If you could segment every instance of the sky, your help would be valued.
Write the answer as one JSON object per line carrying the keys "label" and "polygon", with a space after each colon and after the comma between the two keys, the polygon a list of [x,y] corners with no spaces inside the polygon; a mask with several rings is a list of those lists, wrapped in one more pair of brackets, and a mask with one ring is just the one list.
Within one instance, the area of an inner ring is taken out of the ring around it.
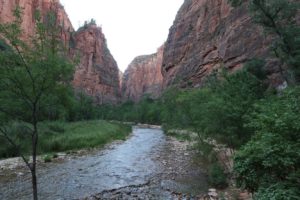
{"label": "sky", "polygon": [[101,26],[107,40],[108,47],[118,64],[120,70],[124,72],[127,67],[136,56],[155,53],[160,46],[167,40],[169,29],[172,25],[178,10],[185,0],[60,0],[66,11],[75,29],[83,25],[85,20],[95,19],[97,24]]}

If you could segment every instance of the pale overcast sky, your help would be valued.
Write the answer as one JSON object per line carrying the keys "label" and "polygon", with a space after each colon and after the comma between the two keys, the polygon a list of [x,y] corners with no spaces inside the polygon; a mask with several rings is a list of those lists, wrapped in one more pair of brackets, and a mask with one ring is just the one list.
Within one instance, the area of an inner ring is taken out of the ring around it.
{"label": "pale overcast sky", "polygon": [[62,5],[64,6],[75,29],[76,29],[83,24],[85,20],[95,19],[98,25],[102,26],[103,31],[106,37],[109,49],[117,62],[120,69],[124,72],[128,65],[136,56],[154,53],[166,40],[168,35],[169,29],[173,23],[177,12],[185,0],[61,0]]}

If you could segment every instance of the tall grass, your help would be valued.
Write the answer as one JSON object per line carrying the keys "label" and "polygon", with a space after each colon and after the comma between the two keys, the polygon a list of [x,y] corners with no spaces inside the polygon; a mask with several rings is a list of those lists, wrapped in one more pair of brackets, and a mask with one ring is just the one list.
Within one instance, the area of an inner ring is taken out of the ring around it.
{"label": "tall grass", "polygon": [[[39,134],[38,153],[41,154],[59,152],[71,150],[76,150],[84,148],[89,148],[100,147],[114,140],[119,139],[125,139],[128,134],[130,133],[131,129],[129,126],[121,124],[114,123],[110,123],[105,121],[99,120],[94,120],[92,121],[68,122],[46,122],[40,123],[39,127],[40,135]],[[17,126],[19,125],[15,124],[16,127],[13,127],[14,131],[12,131],[12,137],[18,140],[20,147],[23,152],[30,153],[30,136],[23,134],[19,134]],[[0,158],[3,158],[17,156],[16,151],[12,148],[9,145],[4,139],[0,139]]]}

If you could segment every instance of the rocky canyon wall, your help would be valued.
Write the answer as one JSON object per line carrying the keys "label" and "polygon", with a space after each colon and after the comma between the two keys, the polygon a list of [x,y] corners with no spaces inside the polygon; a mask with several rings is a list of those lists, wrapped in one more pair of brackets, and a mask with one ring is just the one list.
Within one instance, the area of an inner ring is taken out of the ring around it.
{"label": "rocky canyon wall", "polygon": [[23,36],[25,39],[34,34],[35,30],[35,20],[34,16],[36,11],[39,10],[42,16],[45,16],[47,12],[51,11],[55,11],[57,15],[57,22],[60,26],[61,38],[67,46],[70,39],[71,34],[74,30],[72,25],[68,17],[68,16],[63,7],[59,2],[59,0],[0,0],[0,23],[5,23],[10,22],[14,20],[13,10],[18,6],[22,9],[22,23],[21,27],[23,32]]}
{"label": "rocky canyon wall", "polygon": [[139,56],[134,59],[128,67],[123,76],[122,85],[122,100],[125,101],[131,100],[137,103],[143,96],[148,95],[152,98],[156,98],[159,97],[162,91],[162,86],[163,78],[161,72],[164,45],[158,49],[157,53],[150,55]]}
{"label": "rocky canyon wall", "polygon": [[93,96],[97,104],[110,103],[114,104],[120,101],[119,79],[119,70],[116,62],[107,47],[106,40],[101,28],[94,25],[89,25],[81,29],[74,34],[75,47],[75,52],[78,52],[80,60],[80,62],[76,69],[74,76],[73,84],[76,89],[84,92],[91,96]]}
{"label": "rocky canyon wall", "polygon": [[[277,61],[271,59],[269,55],[268,45],[269,41],[264,37],[262,29],[256,25],[252,23],[245,2],[240,8],[232,8],[229,4],[227,0],[185,0],[177,15],[173,25],[170,29],[169,35],[165,47],[162,68],[162,72],[164,79],[164,88],[174,85],[181,87],[186,87],[189,85],[196,87],[201,85],[205,77],[213,70],[218,69],[222,66],[231,70],[235,70],[239,68],[248,60],[255,57],[264,58],[270,58],[267,65],[272,66],[272,63]],[[276,73],[276,68],[271,71]]]}
{"label": "rocky canyon wall", "polygon": [[79,31],[75,32],[67,14],[58,0],[0,0],[0,23],[10,22],[14,20],[13,11],[17,6],[23,8],[22,24],[23,36],[25,39],[34,34],[35,26],[34,14],[36,10],[39,10],[43,16],[51,10],[56,12],[57,16],[57,22],[61,28],[61,38],[69,52],[71,58],[76,59],[75,54],[80,59],[79,63],[76,67],[74,76],[73,85],[76,91],[81,91],[93,97],[97,104],[108,103],[116,103],[120,101],[119,71],[116,62],[110,53],[107,47],[105,38],[100,27],[93,25],[81,28]]}

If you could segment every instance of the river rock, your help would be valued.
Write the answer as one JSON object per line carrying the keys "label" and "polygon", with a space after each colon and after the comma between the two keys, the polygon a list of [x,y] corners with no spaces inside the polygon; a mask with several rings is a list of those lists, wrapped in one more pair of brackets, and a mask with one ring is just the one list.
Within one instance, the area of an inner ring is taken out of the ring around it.
{"label": "river rock", "polygon": [[212,188],[208,190],[208,194],[209,196],[214,198],[218,197],[218,192],[217,194],[216,189]]}

